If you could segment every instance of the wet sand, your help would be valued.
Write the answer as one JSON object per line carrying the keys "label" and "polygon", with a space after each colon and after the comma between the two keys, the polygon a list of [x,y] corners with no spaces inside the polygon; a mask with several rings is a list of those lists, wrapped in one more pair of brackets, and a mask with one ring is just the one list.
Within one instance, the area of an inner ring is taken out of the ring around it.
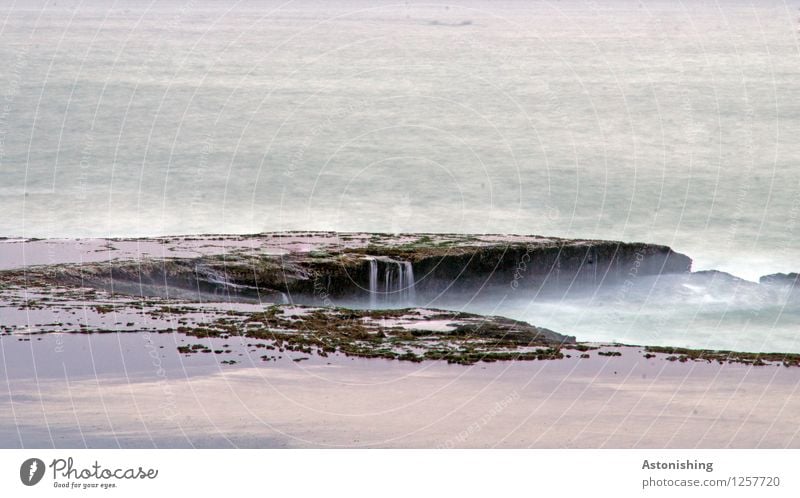
{"label": "wet sand", "polygon": [[621,357],[566,358],[562,360],[485,363],[467,366],[430,361],[419,364],[384,360],[350,358],[339,355],[296,362],[290,360],[262,363],[243,346],[241,364],[222,365],[213,355],[180,355],[175,352],[175,335],[138,333],[91,335],[50,334],[26,342],[9,335],[0,340],[6,383],[0,389],[0,447],[81,447],[438,447],[587,448],[800,448],[800,397],[795,395],[800,385],[800,368],[666,361],[662,354],[646,360],[638,347],[621,347]]}

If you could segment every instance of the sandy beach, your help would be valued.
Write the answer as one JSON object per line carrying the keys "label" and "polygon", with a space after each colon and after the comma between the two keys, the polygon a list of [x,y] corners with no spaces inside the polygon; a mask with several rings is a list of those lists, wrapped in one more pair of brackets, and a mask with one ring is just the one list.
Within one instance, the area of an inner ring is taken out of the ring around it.
{"label": "sandy beach", "polygon": [[300,363],[289,361],[225,366],[207,356],[181,357],[176,352],[170,335],[111,334],[103,335],[50,335],[28,342],[6,336],[0,339],[3,362],[0,370],[14,375],[0,391],[0,444],[4,447],[44,447],[67,448],[98,447],[329,447],[696,448],[800,448],[797,388],[800,383],[800,369],[779,366],[759,367],[737,364],[665,361],[663,356],[643,359],[639,348],[617,348],[623,356],[524,362],[503,362],[466,366],[432,362],[417,364],[385,360],[338,357],[316,358]]}

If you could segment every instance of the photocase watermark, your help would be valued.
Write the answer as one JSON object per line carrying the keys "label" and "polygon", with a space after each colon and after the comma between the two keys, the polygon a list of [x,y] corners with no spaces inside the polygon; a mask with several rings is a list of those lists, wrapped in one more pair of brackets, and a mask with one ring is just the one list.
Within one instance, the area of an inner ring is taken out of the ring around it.
{"label": "photocase watermark", "polygon": [[485,428],[494,419],[512,404],[520,398],[519,392],[514,391],[501,400],[497,402],[479,419],[472,423],[453,437],[438,446],[438,449],[450,449],[463,444],[471,437]]}
{"label": "photocase watermark", "polygon": [[45,465],[43,461],[37,458],[30,458],[25,460],[20,467],[20,478],[23,484],[27,486],[34,486],[40,482],[44,475],[45,469]]}
{"label": "photocase watermark", "polygon": [[88,193],[89,175],[92,168],[95,145],[95,140],[93,130],[91,130],[85,135],[79,163],[79,169],[77,178],[78,182],[78,189],[75,198],[79,201],[85,201],[89,198]]}
{"label": "photocase watermark", "polygon": [[12,111],[14,101],[19,93],[22,81],[22,72],[29,62],[28,54],[30,47],[26,45],[17,53],[12,65],[4,68],[4,72],[10,75],[9,83],[7,88],[0,103],[0,163],[2,163],[5,156],[6,146],[6,136],[11,128],[9,124],[9,117]]}
{"label": "photocase watermark", "polygon": [[174,420],[177,415],[175,398],[175,394],[167,378],[166,371],[163,366],[160,354],[154,343],[150,332],[142,332],[146,350],[148,351],[148,355],[151,359],[151,364],[156,370],[155,372],[161,381],[161,388],[164,395],[161,405],[162,414],[164,419],[169,421]]}
{"label": "photocase watermark", "polygon": [[[519,282],[523,279],[528,270],[528,266],[531,260],[531,255],[537,248],[531,245],[527,245],[525,252],[521,257],[516,267],[510,284],[511,288],[516,290],[519,286]],[[556,264],[560,266],[560,261],[557,260]]]}
{"label": "photocase watermark", "polygon": [[93,464],[87,467],[78,466],[72,457],[53,459],[47,466],[40,458],[29,458],[20,465],[20,480],[24,486],[34,486],[38,484],[44,479],[48,467],[51,471],[51,475],[53,482],[52,486],[56,488],[89,489],[94,488],[108,489],[117,487],[118,481],[133,480],[152,480],[157,478],[159,474],[159,469],[141,467],[107,467],[95,460]]}
{"label": "photocase watermark", "polygon": [[323,306],[328,307],[333,307],[334,305],[329,292],[330,276],[326,276],[325,278],[328,282],[323,283],[320,277],[321,277],[319,273],[315,273],[313,280],[313,291],[315,295],[319,297],[322,302]]}
{"label": "photocase watermark", "polygon": [[207,192],[204,191],[203,185],[210,162],[210,157],[214,150],[214,135],[209,133],[202,140],[198,158],[194,163],[191,178],[192,186],[188,189],[190,193],[188,205],[191,212],[196,212],[206,206],[207,202]]}
{"label": "photocase watermark", "polygon": [[[510,285],[513,290],[518,289],[521,282],[529,270],[529,266],[532,260],[532,254],[541,253],[542,247],[530,244],[525,246],[525,252],[520,258],[514,271]],[[555,259],[548,272],[548,276],[555,274],[556,285],[559,284],[561,269],[561,247],[559,249]]]}
{"label": "photocase watermark", "polygon": [[[631,292],[634,288],[642,265],[645,261],[646,255],[642,250],[636,250],[634,253],[627,271],[624,275],[624,279],[619,286],[614,296],[613,305],[616,309],[624,309],[629,298]],[[626,321],[626,318],[618,312],[613,312],[609,318],[609,321],[614,321],[618,324]]]}

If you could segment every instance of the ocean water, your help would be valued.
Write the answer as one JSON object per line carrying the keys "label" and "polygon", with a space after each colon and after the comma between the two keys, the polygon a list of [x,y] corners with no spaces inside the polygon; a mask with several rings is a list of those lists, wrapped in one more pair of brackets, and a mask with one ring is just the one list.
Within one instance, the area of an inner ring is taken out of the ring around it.
{"label": "ocean water", "polygon": [[562,295],[532,295],[509,287],[458,301],[429,303],[434,307],[442,307],[491,315],[501,315],[521,320],[574,336],[581,340],[653,346],[667,346],[736,351],[800,353],[800,291],[781,286],[761,285],[735,279],[723,273],[631,278],[626,285],[614,285],[603,288],[576,288]]}
{"label": "ocean water", "polygon": [[800,139],[800,22],[797,2],[548,1],[514,2],[462,1],[443,3],[363,1],[330,2],[84,1],[2,1],[0,13],[0,236],[56,237],[127,236],[303,229],[523,233],[664,243],[695,258],[695,269],[717,268],[752,280],[770,272],[800,270]]}

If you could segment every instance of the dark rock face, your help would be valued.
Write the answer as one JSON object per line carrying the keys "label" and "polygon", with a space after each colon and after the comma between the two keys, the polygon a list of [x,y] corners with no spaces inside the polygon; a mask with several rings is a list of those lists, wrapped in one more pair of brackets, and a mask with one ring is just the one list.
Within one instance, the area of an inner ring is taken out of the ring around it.
{"label": "dark rock face", "polygon": [[[414,295],[423,298],[450,293],[477,292],[493,288],[537,290],[578,286],[590,287],[623,282],[637,276],[683,273],[691,272],[691,259],[664,246],[638,243],[557,239],[531,237],[524,241],[478,240],[464,236],[462,240],[447,244],[435,243],[407,245],[373,244],[317,254],[313,252],[291,252],[284,255],[238,254],[207,256],[190,259],[153,259],[63,266],[58,273],[58,280],[133,294],[162,295],[174,288],[202,294],[225,294],[231,299],[289,300],[317,305],[333,298],[350,299],[370,299],[370,289],[391,295],[381,302],[390,303],[394,294],[409,296],[412,279]],[[396,292],[384,291],[404,287]]]}
{"label": "dark rock face", "polygon": [[[581,285],[590,286],[618,283],[637,276],[691,272],[691,259],[664,246],[607,242],[564,241],[557,243],[537,245],[516,244],[472,247],[445,252],[414,251],[399,255],[396,251],[385,253],[374,247],[366,256],[388,256],[398,260],[411,262],[415,279],[414,286],[417,296],[428,297],[451,292],[476,292],[493,288],[537,290]],[[293,294],[307,295],[311,292],[319,294],[321,289],[330,296],[343,297],[365,295],[369,292],[369,262],[363,259],[336,266],[308,263],[306,267],[315,285],[301,279],[287,282],[287,291]],[[378,288],[382,289],[385,284],[383,276],[386,263],[379,262]]]}
{"label": "dark rock face", "polygon": [[572,285],[587,285],[594,286],[623,281],[627,278],[635,276],[690,272],[692,262],[688,257],[674,252],[667,247],[642,244],[628,244],[609,242],[592,243],[569,243],[549,247],[515,246],[481,249],[473,253],[450,257],[428,257],[415,264],[415,273],[421,276],[418,284],[419,290],[439,292],[449,287],[460,288],[475,288],[481,286],[502,286],[516,288],[538,289],[549,286],[560,287]]}
{"label": "dark rock face", "polygon": [[792,272],[794,273],[779,273],[767,275],[760,277],[759,282],[760,284],[775,285],[792,286],[797,287],[798,282],[798,278],[800,278],[800,274]]}

